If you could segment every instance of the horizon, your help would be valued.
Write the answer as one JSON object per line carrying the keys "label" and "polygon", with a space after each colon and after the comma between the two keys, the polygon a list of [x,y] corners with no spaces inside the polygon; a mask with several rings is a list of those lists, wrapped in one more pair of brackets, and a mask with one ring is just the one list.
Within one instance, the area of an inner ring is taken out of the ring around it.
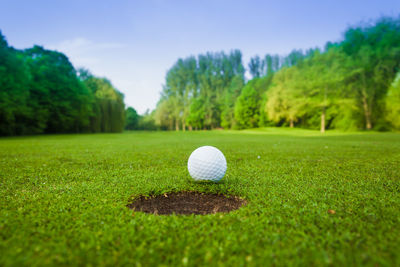
{"label": "horizon", "polygon": [[[228,52],[237,48],[243,53],[243,63],[246,69],[250,58],[256,55],[263,57],[266,53],[285,55],[294,49],[323,48],[327,41],[341,41],[344,31],[350,26],[375,20],[383,16],[398,16],[400,9],[400,3],[393,1],[374,2],[368,1],[355,1],[349,4],[344,2],[318,3],[314,1],[295,3],[289,6],[279,2],[267,3],[252,0],[252,5],[234,1],[223,1],[202,3],[175,1],[176,6],[164,1],[151,1],[144,3],[130,3],[126,1],[118,1],[119,4],[110,5],[104,1],[96,2],[96,9],[88,3],[81,3],[75,0],[59,4],[48,1],[41,1],[33,3],[26,1],[6,1],[4,14],[0,19],[0,28],[9,45],[18,49],[23,49],[38,45],[64,53],[76,68],[83,67],[90,70],[94,75],[106,77],[125,95],[125,104],[136,109],[141,115],[147,110],[153,110],[158,102],[167,71],[178,59],[207,52]],[[252,16],[242,16],[243,12]],[[240,15],[243,21],[236,20]]]}

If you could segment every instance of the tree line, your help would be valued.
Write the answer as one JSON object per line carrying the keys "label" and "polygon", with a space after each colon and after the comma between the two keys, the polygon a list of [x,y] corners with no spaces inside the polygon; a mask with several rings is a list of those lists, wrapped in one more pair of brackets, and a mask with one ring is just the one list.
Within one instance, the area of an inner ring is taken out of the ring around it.
{"label": "tree line", "polygon": [[336,42],[328,42],[323,49],[316,48],[305,51],[295,50],[285,57],[267,54],[262,59],[258,56],[251,58],[247,68],[252,78],[246,82],[245,68],[242,62],[242,53],[238,50],[234,50],[227,54],[223,52],[202,54],[196,57],[192,56],[177,61],[168,71],[160,99],[155,110],[147,115],[147,121],[152,122],[154,127],[169,130],[214,129],[218,128],[231,129],[240,129],[267,126],[283,126],[319,129],[323,132],[327,129],[372,129],[381,130],[400,129],[400,19],[383,17],[373,23],[350,27],[345,31],[343,40]]}
{"label": "tree line", "polygon": [[29,49],[19,50],[10,47],[0,31],[0,135],[19,135],[49,133],[113,132],[121,132],[125,125],[125,107],[122,94],[114,88],[109,80],[93,76],[89,71],[82,69],[76,70],[65,55],[56,51],[47,50],[39,46],[35,46]]}
{"label": "tree line", "polygon": [[[246,68],[243,63],[241,50],[233,50],[229,52],[207,53],[180,59],[168,70],[160,99],[155,110],[139,115],[132,106],[125,109],[124,96],[107,79],[94,76],[88,70],[75,68],[64,54],[37,46],[22,50],[11,48],[0,31],[0,135],[15,135],[49,133],[118,132],[124,130],[167,130],[240,129],[270,126],[283,126],[325,130],[332,129],[400,130],[400,18],[382,17],[375,22],[347,28],[341,41],[327,43],[323,49],[294,50],[286,56],[268,54],[263,57],[255,56],[251,58]],[[245,77],[246,69],[251,78]]]}

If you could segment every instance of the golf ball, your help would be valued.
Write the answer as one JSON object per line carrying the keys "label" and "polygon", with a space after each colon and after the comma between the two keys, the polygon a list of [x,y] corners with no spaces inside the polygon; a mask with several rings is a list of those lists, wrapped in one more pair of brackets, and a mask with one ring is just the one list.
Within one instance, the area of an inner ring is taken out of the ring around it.
{"label": "golf ball", "polygon": [[218,149],[212,146],[202,146],[193,151],[190,156],[188,160],[188,169],[189,173],[194,180],[207,180],[217,182],[223,178],[227,169],[227,163],[225,157],[222,152]]}

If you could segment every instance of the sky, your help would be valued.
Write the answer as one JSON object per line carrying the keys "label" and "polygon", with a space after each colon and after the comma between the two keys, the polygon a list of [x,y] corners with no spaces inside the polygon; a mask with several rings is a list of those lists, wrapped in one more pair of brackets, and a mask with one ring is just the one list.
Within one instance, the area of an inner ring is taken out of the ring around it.
{"label": "sky", "polygon": [[108,78],[125,96],[125,105],[134,107],[141,115],[148,109],[154,109],[159,99],[168,69],[180,58],[207,52],[228,52],[233,49],[241,49],[246,67],[250,58],[256,55],[263,56],[268,53],[284,55],[295,49],[303,49],[323,47],[327,41],[339,41],[347,27],[369,22],[382,16],[400,16],[400,0],[327,0],[321,1],[301,0],[266,0],[262,1],[250,0],[185,0],[133,0],[129,1],[117,0],[0,0],[0,29],[10,45],[18,49],[29,48],[36,44],[65,53],[75,67],[83,67],[89,69],[94,75]]}

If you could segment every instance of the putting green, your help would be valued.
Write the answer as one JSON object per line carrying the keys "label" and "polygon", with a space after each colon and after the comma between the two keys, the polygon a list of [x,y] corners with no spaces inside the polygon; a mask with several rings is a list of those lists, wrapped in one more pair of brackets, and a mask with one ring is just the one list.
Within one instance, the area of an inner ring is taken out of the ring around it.
{"label": "putting green", "polygon": [[[0,266],[85,265],[228,265],[232,266],[259,265],[400,265],[400,133],[352,133],[328,132],[324,135],[314,131],[267,128],[259,130],[238,131],[186,132],[144,132],[116,134],[56,135],[4,138],[0,138]],[[125,206],[132,200],[130,196],[155,195],[182,191],[194,191],[238,196],[247,199],[247,205],[229,213],[220,213],[205,215],[182,215],[160,216],[133,211]],[[201,145],[213,145],[225,154],[228,165],[226,176],[217,184],[192,182],[185,165],[191,152]]]}

